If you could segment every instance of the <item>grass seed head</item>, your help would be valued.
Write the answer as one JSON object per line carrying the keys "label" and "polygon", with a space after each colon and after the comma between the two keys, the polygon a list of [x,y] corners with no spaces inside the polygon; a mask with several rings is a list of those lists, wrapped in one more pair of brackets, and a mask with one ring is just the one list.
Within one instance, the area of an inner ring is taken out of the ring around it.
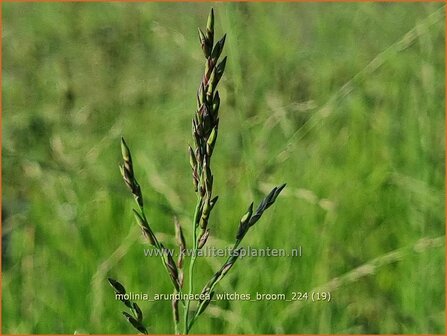
{"label": "grass seed head", "polygon": [[218,41],[213,49],[211,56],[211,60],[215,63],[220,56],[222,52],[225,42],[226,38],[226,34],[224,34],[224,36]]}
{"label": "grass seed head", "polygon": [[132,316],[126,312],[122,312],[122,313],[127,321],[136,329],[141,333],[144,334],[148,334],[147,329],[136,319]]}
{"label": "grass seed head", "polygon": [[202,231],[201,235],[199,236],[198,249],[201,249],[205,244],[206,243],[209,236],[209,229],[204,230],[206,231]]}
{"label": "grass seed head", "polygon": [[237,240],[241,240],[244,236],[248,230],[250,226],[249,225],[250,220],[253,212],[253,201],[248,208],[246,213],[245,213],[241,219],[236,237]]}
{"label": "grass seed head", "polygon": [[211,46],[214,44],[214,11],[212,8],[208,17],[206,31],[206,37],[208,41]]}
{"label": "grass seed head", "polygon": [[132,305],[132,310],[134,314],[135,315],[138,322],[141,323],[143,319],[143,314],[140,308],[137,304],[138,303],[133,302]]}
{"label": "grass seed head", "polygon": [[251,218],[249,224],[250,227],[254,225],[261,217],[265,210],[269,208],[276,200],[276,199],[284,188],[285,188],[286,184],[281,185],[281,186],[273,188],[271,192],[264,198],[258,207],[255,213]]}
{"label": "grass seed head", "polygon": [[145,237],[150,243],[152,245],[156,246],[156,241],[155,236],[149,225],[145,219],[134,209],[133,210],[134,216],[137,223],[140,227],[142,230],[143,234]]}
{"label": "grass seed head", "polygon": [[179,323],[180,319],[179,312],[179,300],[174,296],[172,300],[172,308],[174,321],[177,323]]}
{"label": "grass seed head", "polygon": [[141,189],[134,175],[134,172],[132,158],[130,150],[125,141],[124,138],[121,138],[121,151],[124,164],[120,166],[120,171],[125,183],[131,191],[136,201],[140,208],[144,207],[143,206],[143,198],[142,194]]}
{"label": "grass seed head", "polygon": [[208,299],[204,300],[204,302],[203,303],[199,305],[199,308],[197,314],[199,316],[203,313],[208,306],[209,304],[212,300],[215,292],[213,290],[210,294]]}
{"label": "grass seed head", "polygon": [[115,291],[115,293],[120,295],[120,299],[127,307],[132,308],[131,302],[128,300],[124,298],[124,296],[126,293],[126,291],[123,285],[119,282],[109,277],[108,280],[109,283]]}
{"label": "grass seed head", "polygon": [[182,270],[183,265],[183,261],[186,251],[186,243],[183,231],[177,217],[174,218],[175,228],[175,235],[177,244],[179,248],[179,254],[177,262],[177,267]]}
{"label": "grass seed head", "polygon": [[123,285],[116,280],[113,279],[109,277],[108,280],[109,284],[110,284],[117,294],[126,294],[126,291]]}

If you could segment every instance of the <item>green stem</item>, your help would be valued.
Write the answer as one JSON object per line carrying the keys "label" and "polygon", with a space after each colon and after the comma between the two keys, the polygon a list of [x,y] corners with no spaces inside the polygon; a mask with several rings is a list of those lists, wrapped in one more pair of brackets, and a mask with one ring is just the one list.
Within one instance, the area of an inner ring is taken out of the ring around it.
{"label": "green stem", "polygon": [[[183,298],[182,297],[182,293],[181,289],[178,291],[176,290],[174,280],[173,281],[170,275],[169,270],[164,257],[163,254],[164,252],[160,244],[154,235],[155,248],[159,250],[160,252],[160,257],[163,265],[169,277],[173,283],[174,289],[174,290],[180,294],[180,303],[181,301],[183,307],[185,307],[185,302]],[[144,208],[140,206],[140,208],[139,206],[143,218],[146,223],[148,223],[144,210]]]}
{"label": "green stem", "polygon": [[[193,282],[193,276],[194,268],[196,257],[193,255],[191,259],[190,267],[189,272],[189,279],[190,283],[189,290],[189,294],[192,294],[194,289]],[[186,331],[185,329],[185,334],[188,334],[189,332],[189,324],[188,320],[189,316],[189,307],[190,301],[189,298],[186,304],[186,313],[185,325]],[[196,250],[195,247],[194,250]]]}
{"label": "green stem", "polygon": [[175,331],[175,335],[179,335],[180,333],[179,329],[179,325],[177,321],[176,321],[174,317]]}
{"label": "green stem", "polygon": [[[199,315],[200,308],[205,302],[204,300],[200,306],[199,304],[199,306],[196,313],[191,320],[188,325],[187,331],[189,331],[192,327]],[[238,248],[240,244],[242,239],[240,239],[235,242],[235,243],[232,250],[233,252]],[[220,280],[218,280],[211,285],[209,292],[211,293]],[[224,264],[225,264],[230,261],[231,256],[230,254]]]}
{"label": "green stem", "polygon": [[190,297],[193,293],[194,289],[194,283],[193,279],[194,271],[194,267],[197,255],[198,248],[197,247],[197,227],[199,223],[199,212],[202,201],[199,196],[197,202],[195,209],[193,220],[193,225],[192,229],[193,233],[193,252],[190,263],[189,272],[188,277],[189,275],[189,294],[186,300],[186,306],[184,312],[184,334],[188,334],[190,328],[188,327],[189,323],[188,321],[189,317]]}

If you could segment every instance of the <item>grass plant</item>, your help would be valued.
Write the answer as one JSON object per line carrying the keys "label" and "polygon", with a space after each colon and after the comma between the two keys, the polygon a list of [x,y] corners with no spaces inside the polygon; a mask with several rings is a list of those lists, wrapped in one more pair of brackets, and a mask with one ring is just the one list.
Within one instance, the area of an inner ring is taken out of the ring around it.
{"label": "grass plant", "polygon": [[[172,256],[163,244],[159,242],[150,225],[145,213],[142,190],[136,178],[133,165],[131,152],[123,137],[121,141],[121,150],[123,161],[120,170],[125,183],[131,192],[139,209],[133,209],[136,221],[144,236],[151,245],[160,252],[161,261],[174,287],[174,294],[179,294],[180,298],[173,296],[172,305],[174,328],[176,334],[180,333],[180,324],[179,301],[183,305],[183,333],[188,334],[200,315],[204,312],[213,298],[215,286],[226,276],[237,260],[240,254],[239,246],[250,228],[261,218],[263,214],[275,201],[284,188],[285,184],[273,188],[254,211],[252,202],[241,219],[235,237],[235,242],[227,259],[221,267],[204,286],[201,292],[201,299],[197,302],[197,306],[194,310],[190,308],[195,287],[194,269],[199,251],[206,243],[210,235],[210,230],[208,226],[211,213],[217,202],[218,196],[213,196],[213,188],[214,178],[211,167],[211,160],[218,136],[220,98],[217,86],[224,73],[227,57],[220,59],[225,43],[226,35],[214,44],[214,12],[212,8],[208,17],[205,33],[198,29],[200,43],[205,59],[205,70],[197,92],[197,110],[192,120],[192,132],[194,143],[194,147],[188,146],[194,189],[197,199],[192,222],[192,253],[189,265],[188,280],[189,286],[187,299],[183,300],[181,296],[184,284],[183,263],[186,247],[184,236],[179,221],[175,220],[175,234],[179,250],[179,257],[176,264]],[[143,316],[141,310],[137,304],[128,300],[122,300],[125,305],[130,308],[134,316],[123,311],[124,317],[135,329],[142,333],[147,333],[147,329],[143,324]],[[124,286],[115,279],[109,278],[109,282],[117,294],[126,294]]]}
{"label": "grass plant", "polygon": [[[215,296],[189,330],[195,334],[445,334],[445,2],[378,3],[215,2],[215,42],[228,33],[220,59],[229,56],[218,88],[220,99],[218,138],[212,154],[213,197],[220,196],[208,219],[209,237],[199,253],[215,247],[221,249],[234,246],[241,217],[254,199],[253,215],[259,204],[281,181],[288,182],[276,205],[270,207],[244,237],[239,247],[290,249],[302,247],[302,256],[281,258],[241,257],[214,289]],[[181,225],[186,251],[193,249],[192,214],[197,204],[188,159],[188,142],[195,151],[190,124],[197,111],[195,93],[203,77],[206,59],[196,39],[198,25],[205,36],[209,2],[3,2],[2,7],[2,306],[2,334],[94,334],[139,333],[119,312],[124,311],[138,321],[132,309],[114,297],[107,277],[116,278],[129,293],[173,295],[175,287],[160,255],[145,257],[142,250],[159,251],[143,235],[131,208],[142,214],[114,164],[123,161],[118,145],[123,134],[132,155],[133,174],[144,194],[143,211],[155,238],[169,250],[178,248],[173,221]],[[173,334],[174,330],[171,298],[149,301],[133,297],[144,315],[141,323],[149,333]],[[330,291],[333,299],[329,303],[306,301],[253,301],[218,299],[223,294],[281,293]],[[227,261],[227,257],[197,257],[194,269],[194,293],[198,294]],[[184,296],[189,292],[190,256],[185,256],[179,268],[177,254],[173,254]],[[178,301],[178,331],[184,333],[184,305]],[[189,320],[195,319],[198,301],[191,301]]]}

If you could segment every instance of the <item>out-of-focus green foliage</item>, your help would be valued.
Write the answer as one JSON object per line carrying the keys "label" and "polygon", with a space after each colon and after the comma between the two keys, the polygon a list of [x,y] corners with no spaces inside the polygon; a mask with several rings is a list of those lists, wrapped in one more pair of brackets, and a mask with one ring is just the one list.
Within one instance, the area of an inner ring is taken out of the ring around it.
{"label": "out-of-focus green foliage", "polygon": [[[444,333],[445,327],[444,164],[444,73],[444,9],[437,3],[292,4],[219,3],[215,6],[217,35],[227,32],[227,70],[221,85],[221,121],[213,165],[215,193],[220,196],[212,221],[209,245],[224,247],[233,240],[240,219],[252,199],[258,203],[272,184],[289,184],[274,206],[244,240],[249,246],[291,249],[302,245],[303,256],[298,258],[242,258],[217,290],[232,293],[286,293],[310,291],[337,278],[343,279],[333,291],[331,303],[268,301],[214,301],[192,332],[196,333]],[[170,284],[157,258],[144,258],[142,241],[132,216],[133,201],[121,178],[117,165],[120,159],[120,135],[124,135],[133,152],[136,174],[142,187],[152,226],[169,247],[173,247],[173,215],[180,217],[189,243],[194,202],[187,148],[191,140],[190,122],[195,110],[195,95],[203,66],[196,28],[202,25],[212,4],[137,3],[3,3],[2,200],[3,214],[2,247],[3,333],[133,333],[120,314],[121,307],[107,283],[107,275],[119,278],[132,292],[171,293]],[[173,333],[170,302],[139,302],[151,332]],[[197,264],[197,282],[203,285],[222,261],[203,257]],[[387,252],[404,251],[397,261],[387,263]],[[376,258],[385,258],[380,267],[359,267]],[[426,239],[440,238],[441,244],[430,245]]]}

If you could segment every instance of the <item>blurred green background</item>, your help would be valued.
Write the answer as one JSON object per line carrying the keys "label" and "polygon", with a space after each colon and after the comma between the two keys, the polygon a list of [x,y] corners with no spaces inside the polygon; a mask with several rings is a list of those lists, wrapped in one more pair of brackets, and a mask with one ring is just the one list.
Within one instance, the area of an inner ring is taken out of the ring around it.
{"label": "blurred green background", "polygon": [[[203,69],[203,56],[197,39],[197,26],[204,27],[211,5],[215,8],[217,37],[227,32],[227,69],[219,88],[222,96],[220,133],[213,163],[216,195],[221,196],[211,219],[211,246],[223,247],[231,244],[241,216],[251,201],[259,202],[272,185],[289,184],[276,203],[246,237],[244,246],[292,249],[302,245],[302,258],[242,258],[218,288],[218,292],[260,293],[284,293],[326,290],[333,296],[330,303],[267,301],[215,301],[193,329],[193,333],[445,333],[444,111],[445,13],[441,3],[362,4],[160,3],[3,3],[3,48],[2,175],[3,185],[2,274],[2,333],[134,333],[120,314],[121,308],[106,280],[107,275],[119,279],[132,292],[171,293],[171,286],[158,258],[144,258],[145,245],[131,215],[134,203],[118,171],[121,135],[125,136],[132,152],[153,228],[169,247],[173,247],[173,215],[179,216],[189,240],[191,219],[195,201],[186,145],[192,142],[190,127],[195,108],[195,94]],[[170,302],[141,302],[151,333],[172,333]],[[201,288],[224,259],[201,258],[197,264],[197,288]]]}

